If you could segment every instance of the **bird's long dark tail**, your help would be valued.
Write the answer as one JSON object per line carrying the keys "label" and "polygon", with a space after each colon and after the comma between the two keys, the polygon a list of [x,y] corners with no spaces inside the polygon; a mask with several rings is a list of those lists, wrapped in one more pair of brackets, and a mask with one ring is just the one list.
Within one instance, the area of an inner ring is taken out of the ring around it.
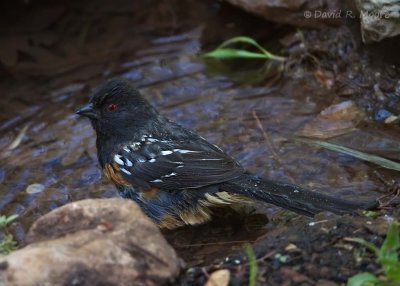
{"label": "bird's long dark tail", "polygon": [[378,205],[377,201],[367,203],[353,202],[336,198],[316,192],[305,190],[297,186],[273,181],[269,180],[265,180],[250,174],[246,174],[223,185],[223,189],[229,192],[240,194],[258,200],[273,204],[293,211],[305,215],[312,216],[321,211],[330,211],[337,214],[351,213],[360,209],[372,209],[377,207]]}

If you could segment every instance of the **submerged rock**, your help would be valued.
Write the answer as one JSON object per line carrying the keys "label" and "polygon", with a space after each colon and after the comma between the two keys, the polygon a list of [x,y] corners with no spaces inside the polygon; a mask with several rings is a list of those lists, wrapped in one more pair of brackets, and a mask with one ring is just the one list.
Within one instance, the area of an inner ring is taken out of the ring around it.
{"label": "submerged rock", "polygon": [[140,209],[134,202],[117,198],[112,199],[97,199],[85,200],[71,203],[55,210],[37,220],[31,228],[27,237],[28,245],[0,259],[0,285],[6,285],[162,285],[173,279],[179,274],[180,266],[179,260],[174,250],[170,247],[161,234],[158,228]]}

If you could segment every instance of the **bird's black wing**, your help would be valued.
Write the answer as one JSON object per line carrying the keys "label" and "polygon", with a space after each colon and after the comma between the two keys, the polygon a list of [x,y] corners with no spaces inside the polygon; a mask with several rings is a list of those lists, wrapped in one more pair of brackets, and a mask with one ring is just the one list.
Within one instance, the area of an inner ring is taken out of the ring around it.
{"label": "bird's black wing", "polygon": [[140,142],[133,142],[121,146],[119,152],[112,157],[125,179],[134,185],[155,187],[173,190],[179,189],[196,188],[215,184],[228,181],[238,177],[243,174],[243,169],[235,160],[218,148],[199,137],[195,136],[181,140],[163,140],[145,136]]}

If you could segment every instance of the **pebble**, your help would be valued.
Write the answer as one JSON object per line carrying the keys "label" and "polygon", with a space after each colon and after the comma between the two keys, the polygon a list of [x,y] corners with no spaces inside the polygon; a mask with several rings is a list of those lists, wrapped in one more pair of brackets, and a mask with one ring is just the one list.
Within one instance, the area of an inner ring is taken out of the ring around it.
{"label": "pebble", "polygon": [[34,194],[42,192],[45,188],[45,186],[41,184],[37,183],[35,183],[30,185],[26,188],[26,192],[29,194]]}

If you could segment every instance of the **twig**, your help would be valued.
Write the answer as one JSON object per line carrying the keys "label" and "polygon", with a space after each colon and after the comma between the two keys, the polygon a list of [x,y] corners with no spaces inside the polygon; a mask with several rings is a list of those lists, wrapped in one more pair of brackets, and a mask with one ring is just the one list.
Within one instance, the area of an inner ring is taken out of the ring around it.
{"label": "twig", "polygon": [[266,142],[271,152],[275,159],[276,160],[282,165],[282,162],[280,158],[275,149],[275,147],[272,141],[269,136],[266,132],[262,125],[260,120],[259,119],[255,110],[254,111],[253,109],[252,114],[256,122],[257,126],[260,130],[261,131]]}
{"label": "twig", "polygon": [[277,250],[272,250],[274,251],[271,251],[267,253],[261,257],[255,260],[258,262],[259,262],[266,259],[271,257],[277,253]]}
{"label": "twig", "polygon": [[[381,209],[386,209],[390,208],[390,205],[393,201],[394,200],[400,196],[400,190],[399,186],[395,186],[397,187],[390,193],[382,196],[378,198],[378,202],[379,204],[378,208]],[[393,196],[386,202],[382,202],[382,200],[391,196]]]}
{"label": "twig", "polygon": [[[253,110],[252,113],[254,119],[255,119],[257,126],[260,130],[274,158],[283,169],[284,167],[284,166],[280,157],[276,151],[276,149],[273,143],[268,134],[263,127],[259,118],[255,110]],[[294,184],[294,179],[289,175],[288,177],[292,184],[293,182]]]}

